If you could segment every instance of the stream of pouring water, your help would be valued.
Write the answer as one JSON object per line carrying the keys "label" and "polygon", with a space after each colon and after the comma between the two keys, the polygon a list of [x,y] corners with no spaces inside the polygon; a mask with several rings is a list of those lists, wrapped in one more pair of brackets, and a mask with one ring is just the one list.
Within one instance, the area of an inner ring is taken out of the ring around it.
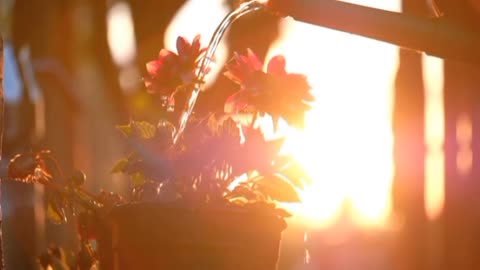
{"label": "stream of pouring water", "polygon": [[215,52],[221,40],[229,26],[237,19],[245,15],[263,8],[263,4],[253,0],[242,4],[235,10],[229,13],[221,22],[215,31],[211,39],[206,51],[201,60],[199,68],[197,72],[197,76],[199,83],[197,83],[192,93],[180,118],[179,128],[175,132],[173,138],[175,144],[183,132],[194,107],[201,88],[203,84],[203,80],[212,61]]}

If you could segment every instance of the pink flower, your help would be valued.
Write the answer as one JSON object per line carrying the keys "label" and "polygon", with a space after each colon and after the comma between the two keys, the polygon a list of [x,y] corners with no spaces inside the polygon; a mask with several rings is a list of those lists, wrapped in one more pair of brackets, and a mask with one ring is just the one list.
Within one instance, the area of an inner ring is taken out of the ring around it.
{"label": "pink flower", "polygon": [[292,73],[287,73],[285,69],[286,62],[284,57],[280,55],[273,57],[269,62],[267,66],[267,73],[262,70],[263,65],[256,55],[249,49],[246,56],[242,55],[236,54],[233,60],[226,65],[227,71],[225,75],[232,80],[240,85],[240,90],[227,99],[224,109],[226,113],[230,113],[251,112],[271,115],[276,123],[279,118],[282,118],[292,125],[303,128],[305,112],[311,107],[307,103],[313,101],[314,97],[310,92],[311,88],[308,83],[304,75]]}
{"label": "pink flower", "polygon": [[206,49],[200,47],[200,37],[198,34],[191,43],[182,37],[178,37],[176,45],[178,54],[166,49],[162,49],[159,53],[159,57],[155,60],[151,61],[146,64],[148,75],[144,80],[145,85],[149,93],[159,93],[166,96],[170,96],[175,93],[178,87],[182,86],[186,86],[196,82],[197,77],[196,72],[198,66],[199,58]]}

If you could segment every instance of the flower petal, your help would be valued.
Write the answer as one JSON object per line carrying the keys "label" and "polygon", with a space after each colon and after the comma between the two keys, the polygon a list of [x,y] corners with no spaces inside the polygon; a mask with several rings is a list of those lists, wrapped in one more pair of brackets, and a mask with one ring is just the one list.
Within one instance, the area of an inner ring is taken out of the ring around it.
{"label": "flower petal", "polygon": [[152,60],[154,61],[151,61],[146,64],[146,68],[148,73],[153,76],[156,74],[160,67],[160,63],[156,60]]}
{"label": "flower petal", "polygon": [[260,60],[253,52],[251,49],[247,49],[247,60],[250,67],[254,70],[262,70],[263,68],[262,62]]}
{"label": "flower petal", "polygon": [[162,49],[161,51],[160,49],[159,55],[159,59],[168,58],[174,56],[172,55],[176,55],[175,53],[171,51],[166,49]]}
{"label": "flower petal", "polygon": [[243,84],[241,83],[246,79],[247,79],[249,73],[251,72],[246,62],[246,58],[240,54],[234,53],[234,58],[228,62],[225,66],[227,70],[224,74],[226,77],[235,82],[239,84]]}
{"label": "flower petal", "polygon": [[158,91],[158,87],[155,83],[151,78],[143,78],[144,84],[146,88],[148,93],[156,93]]}
{"label": "flower petal", "polygon": [[190,53],[190,49],[192,45],[183,37],[179,36],[177,39],[176,45],[178,54],[180,56],[184,55],[188,55]]}
{"label": "flower petal", "polygon": [[286,74],[285,65],[286,67],[286,62],[285,57],[281,55],[277,55],[270,60],[267,67],[267,71],[269,74],[284,75]]}
{"label": "flower petal", "polygon": [[192,40],[191,50],[192,54],[200,53],[204,50],[200,50],[200,35],[196,35],[193,41]]}
{"label": "flower petal", "polygon": [[224,112],[228,114],[229,113],[236,113],[241,111],[245,109],[248,105],[248,96],[247,98],[248,93],[244,90],[241,90],[228,97],[224,105]]}
{"label": "flower petal", "polygon": [[241,84],[242,80],[238,75],[238,74],[231,70],[227,71],[222,74],[227,77],[229,79],[238,84]]}

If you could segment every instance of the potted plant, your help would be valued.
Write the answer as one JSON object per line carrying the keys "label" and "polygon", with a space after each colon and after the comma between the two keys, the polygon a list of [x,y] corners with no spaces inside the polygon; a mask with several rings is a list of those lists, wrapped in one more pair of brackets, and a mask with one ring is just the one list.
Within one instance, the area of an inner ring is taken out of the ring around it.
{"label": "potted plant", "polygon": [[[283,138],[266,140],[256,122],[257,118],[269,115],[276,126],[281,119],[291,126],[301,127],[305,113],[309,108],[308,102],[313,100],[307,80],[303,75],[285,72],[285,58],[276,55],[269,62],[264,72],[263,63],[248,49],[246,55],[237,54],[226,65],[225,75],[239,85],[237,91],[226,100],[223,112],[191,117],[182,133],[178,132],[178,126],[168,113],[155,124],[142,121],[134,121],[118,127],[125,136],[132,149],[131,154],[114,165],[113,172],[128,174],[131,180],[131,193],[124,199],[117,195],[103,192],[99,195],[91,194],[81,187],[86,175],[79,171],[66,178],[49,151],[31,152],[17,155],[10,162],[9,175],[12,179],[43,184],[49,188],[47,215],[55,222],[65,222],[65,209],[79,204],[83,210],[78,219],[80,236],[85,245],[92,236],[98,241],[98,253],[101,269],[276,269],[281,233],[286,227],[284,219],[290,215],[274,203],[300,201],[297,192],[309,179],[293,158],[280,154]],[[205,53],[197,36],[191,43],[180,36],[177,41],[177,53],[162,49],[157,59],[147,63],[147,75],[144,79],[147,91],[160,100],[165,111],[173,111],[177,95],[189,95],[202,81],[198,74],[199,62]]]}

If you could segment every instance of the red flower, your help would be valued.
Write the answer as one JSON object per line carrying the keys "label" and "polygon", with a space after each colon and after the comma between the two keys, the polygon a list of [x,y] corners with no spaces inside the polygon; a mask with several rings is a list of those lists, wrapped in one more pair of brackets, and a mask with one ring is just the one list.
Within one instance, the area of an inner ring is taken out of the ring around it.
{"label": "red flower", "polygon": [[281,117],[291,125],[302,127],[304,122],[304,114],[311,107],[306,103],[313,101],[314,98],[310,92],[311,88],[308,83],[304,75],[292,73],[287,73],[285,69],[285,58],[280,55],[275,56],[269,61],[266,73],[262,69],[262,63],[252,51],[248,50],[246,56],[237,54],[231,62],[226,65],[227,71],[225,75],[232,80],[240,85],[241,89],[227,99],[224,109],[226,113],[236,113],[248,111],[255,112],[262,114],[268,113],[274,118],[275,122]]}
{"label": "red flower", "polygon": [[159,93],[166,96],[172,96],[179,86],[183,86],[191,84],[195,82],[197,78],[196,73],[200,56],[205,50],[204,48],[200,48],[200,37],[198,34],[191,43],[182,37],[178,37],[176,45],[178,54],[166,49],[162,49],[159,53],[158,59],[151,61],[146,64],[148,75],[144,80],[145,85],[149,93]]}

